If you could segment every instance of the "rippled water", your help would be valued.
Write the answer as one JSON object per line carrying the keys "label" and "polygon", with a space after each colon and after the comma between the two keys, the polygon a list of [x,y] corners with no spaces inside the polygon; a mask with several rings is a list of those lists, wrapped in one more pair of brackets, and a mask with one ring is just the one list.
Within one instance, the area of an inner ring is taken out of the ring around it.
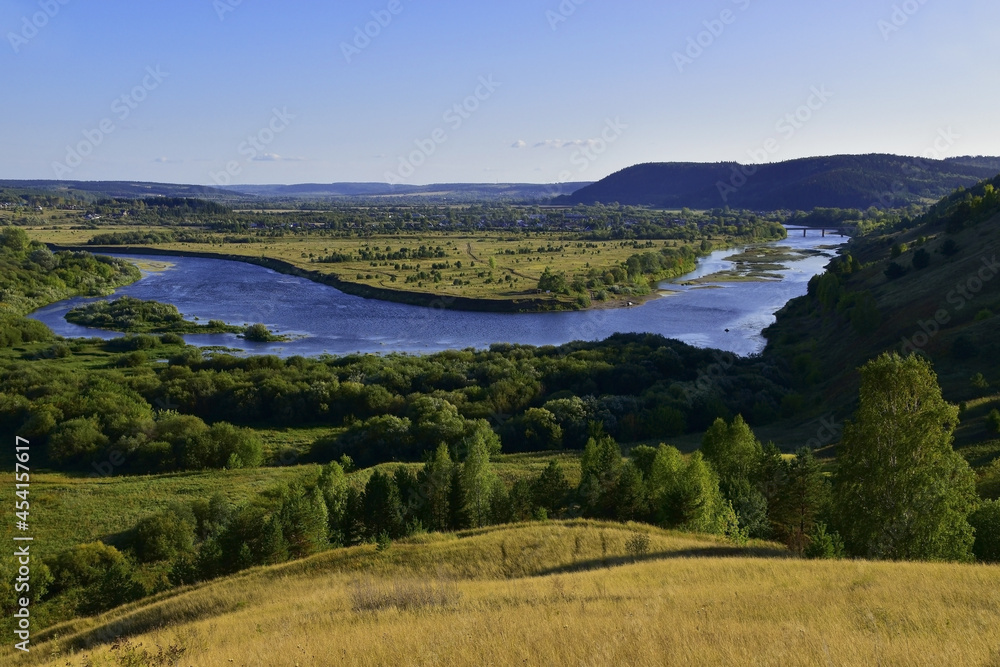
{"label": "rippled water", "polygon": [[[722,283],[716,288],[692,287],[662,283],[676,292],[631,308],[555,313],[511,314],[450,311],[405,305],[348,295],[334,288],[241,262],[181,257],[155,257],[174,265],[167,271],[144,274],[141,280],[114,293],[173,304],[188,318],[218,319],[235,324],[262,322],[279,333],[302,335],[301,339],[281,343],[251,344],[231,334],[201,334],[184,336],[189,343],[202,346],[217,345],[239,348],[253,354],[303,355],[340,354],[359,352],[427,352],[468,347],[483,348],[497,342],[556,345],[575,340],[601,340],[617,332],[646,332],[659,334],[701,347],[714,347],[747,356],[764,348],[761,331],[774,321],[774,313],[790,300],[805,293],[809,279],[827,264],[836,251],[829,248],[847,240],[837,237],[823,238],[813,230],[804,238],[793,230],[787,240],[771,244],[799,249],[823,249],[823,253],[785,264],[781,281]],[[63,337],[115,337],[122,334],[73,325],[63,318],[68,309],[95,299],[76,298],[50,305],[31,314]],[[700,261],[696,271],[674,282],[679,283],[733,267],[726,259],[737,250],[718,251]]]}

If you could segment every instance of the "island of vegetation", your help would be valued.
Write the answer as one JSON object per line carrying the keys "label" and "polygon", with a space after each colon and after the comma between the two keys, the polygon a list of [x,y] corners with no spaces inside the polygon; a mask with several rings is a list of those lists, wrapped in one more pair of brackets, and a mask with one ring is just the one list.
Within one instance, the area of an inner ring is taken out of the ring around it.
{"label": "island of vegetation", "polygon": [[210,320],[205,324],[186,320],[175,306],[154,301],[142,300],[126,296],[110,301],[98,301],[72,309],[65,316],[65,320],[78,325],[136,334],[150,333],[163,334],[235,333],[243,336],[245,340],[256,342],[268,342],[287,341],[288,337],[275,334],[262,324],[243,326],[231,325],[219,320]]}

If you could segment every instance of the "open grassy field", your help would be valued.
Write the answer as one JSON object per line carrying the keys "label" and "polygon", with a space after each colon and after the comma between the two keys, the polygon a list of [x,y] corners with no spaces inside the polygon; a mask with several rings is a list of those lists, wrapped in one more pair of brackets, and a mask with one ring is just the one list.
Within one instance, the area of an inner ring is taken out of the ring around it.
{"label": "open grassy field", "polygon": [[303,561],[247,571],[233,577],[161,595],[99,616],[72,621],[45,631],[22,664],[71,666],[171,664],[141,661],[143,653],[174,652],[184,666],[263,665],[268,666],[426,664],[740,665],[1000,665],[1000,566],[790,560],[781,548],[764,543],[738,548],[717,540],[638,526],[578,521],[515,525],[452,535],[427,535],[396,543],[379,554],[372,545],[327,552]]}
{"label": "open grassy field", "polygon": [[[365,238],[337,236],[325,230],[302,231],[253,243],[226,242],[226,234],[197,230],[211,240],[207,243],[170,242],[142,246],[181,253],[205,253],[257,259],[264,257],[289,264],[300,270],[333,277],[340,282],[360,287],[444,299],[464,299],[491,302],[518,302],[528,309],[581,307],[577,295],[546,294],[538,291],[538,281],[545,269],[565,274],[567,282],[581,281],[596,306],[617,306],[641,300],[642,294],[627,292],[616,294],[612,285],[622,282],[609,274],[634,254],[687,244],[679,240],[635,241],[586,241],[572,233],[512,231],[399,233]],[[62,246],[84,246],[97,234],[154,229],[132,225],[102,224],[99,229],[78,229],[80,220],[54,220],[25,229],[33,239]],[[716,248],[736,245],[733,238],[720,236],[710,240]],[[120,252],[134,252],[136,246],[121,246]],[[339,260],[332,263],[318,261],[335,255]],[[600,286],[592,281],[599,277]]]}

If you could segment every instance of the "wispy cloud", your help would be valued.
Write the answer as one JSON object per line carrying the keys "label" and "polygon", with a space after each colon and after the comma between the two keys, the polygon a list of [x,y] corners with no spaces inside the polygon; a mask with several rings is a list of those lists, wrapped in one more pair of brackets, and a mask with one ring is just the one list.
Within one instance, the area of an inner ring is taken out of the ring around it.
{"label": "wispy cloud", "polygon": [[511,146],[511,148],[518,149],[524,148],[528,145],[527,144],[524,140],[516,140]]}
{"label": "wispy cloud", "polygon": [[601,140],[597,139],[578,139],[572,140],[550,139],[538,142],[532,146],[535,148],[547,148],[558,149],[570,147],[579,147],[596,145]]}
{"label": "wispy cloud", "polygon": [[298,157],[287,157],[272,153],[263,153],[253,158],[253,161],[264,162],[284,162],[293,161],[297,162],[306,161],[306,158]]}
{"label": "wispy cloud", "polygon": [[158,164],[179,164],[184,161],[180,159],[173,159],[164,157],[153,158],[152,162]]}

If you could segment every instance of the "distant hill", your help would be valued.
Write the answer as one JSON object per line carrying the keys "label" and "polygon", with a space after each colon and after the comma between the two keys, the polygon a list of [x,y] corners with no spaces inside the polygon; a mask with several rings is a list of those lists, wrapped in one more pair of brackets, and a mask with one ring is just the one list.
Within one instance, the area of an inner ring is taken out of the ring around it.
{"label": "distant hill", "polygon": [[126,181],[67,181],[45,180],[0,180],[0,189],[28,190],[67,196],[76,196],[84,199],[97,198],[140,198],[160,196],[169,197],[233,200],[233,193],[214,187],[183,184],[174,184]]}
{"label": "distant hill", "polygon": [[574,204],[615,203],[663,208],[682,208],[707,209],[725,207],[756,210],[809,210],[818,207],[867,209],[871,206],[901,207],[913,203],[931,203],[961,187],[966,187],[1000,173],[1000,158],[982,157],[956,158],[952,160],[929,160],[891,155],[871,154],[807,158],[759,165],[740,165],[736,163],[646,163],[626,168],[568,196],[558,198],[556,203]]}
{"label": "distant hill", "polygon": [[494,184],[472,183],[451,183],[424,185],[390,184],[383,182],[369,182],[363,183],[341,182],[326,184],[262,185],[240,185],[226,186],[226,190],[263,198],[303,198],[307,199],[352,198],[389,198],[454,199],[466,201],[479,200],[541,200],[574,192],[591,184],[591,182],[576,182],[556,184],[526,184],[510,183]]}
{"label": "distant hill", "polygon": [[385,182],[275,185],[237,185],[222,187],[178,184],[118,181],[0,180],[0,189],[77,198],[90,201],[107,198],[136,199],[151,197],[196,198],[233,203],[263,203],[269,201],[293,202],[298,201],[340,201],[344,203],[375,200],[385,204],[396,200],[424,203],[469,203],[499,201],[522,202],[548,202],[551,198],[572,193],[592,184],[589,182],[572,182],[556,184],[518,184],[460,183],[421,185],[391,185]]}
{"label": "distant hill", "polygon": [[990,169],[995,173],[1000,173],[1000,157],[982,156],[962,156],[958,157],[945,159],[945,162],[962,165],[982,167]]}

